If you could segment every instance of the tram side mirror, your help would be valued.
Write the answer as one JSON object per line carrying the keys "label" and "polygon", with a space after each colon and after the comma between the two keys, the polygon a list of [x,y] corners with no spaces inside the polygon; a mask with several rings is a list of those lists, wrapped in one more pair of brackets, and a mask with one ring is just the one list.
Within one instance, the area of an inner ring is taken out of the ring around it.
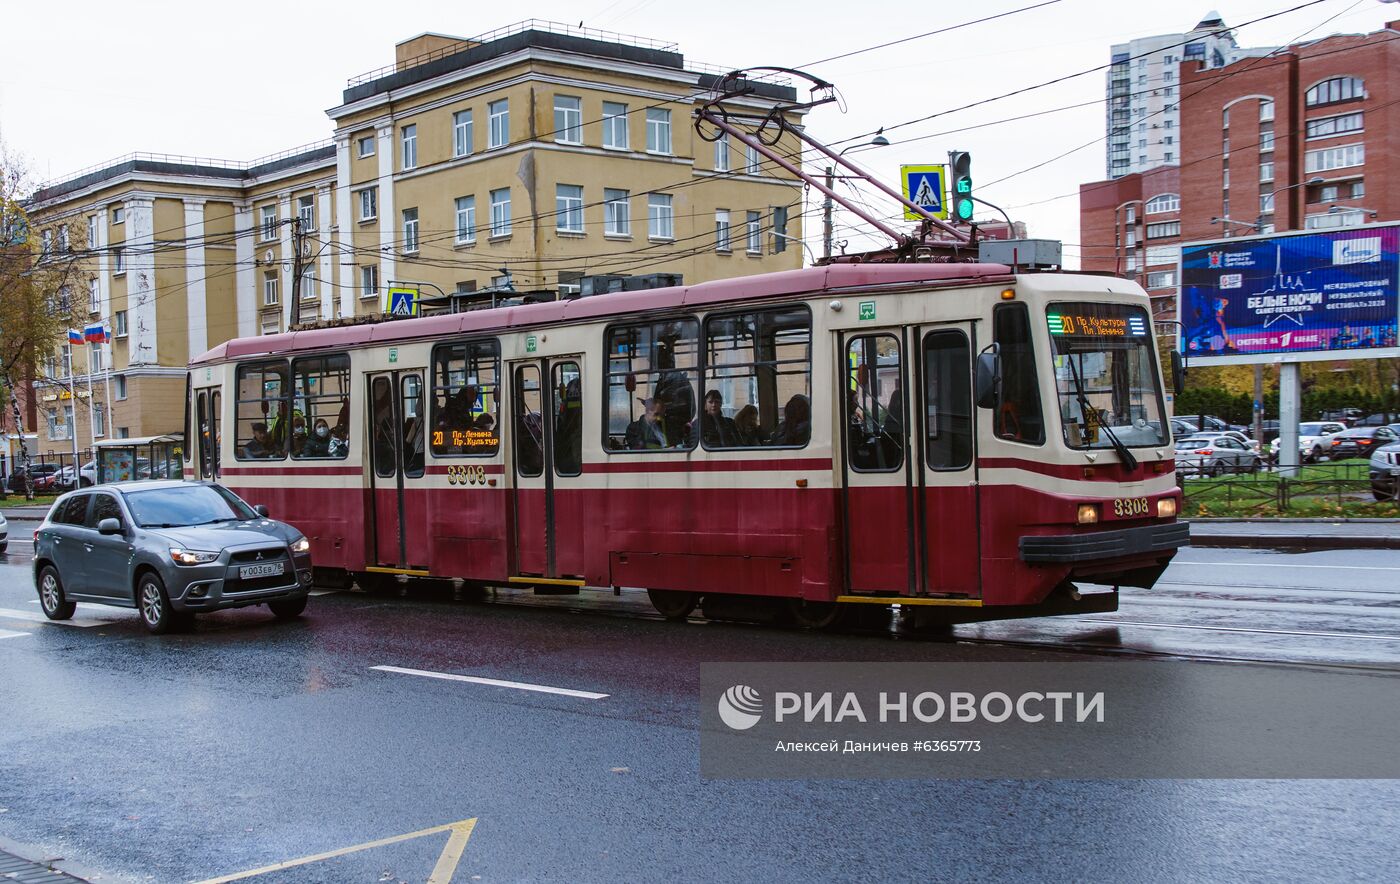
{"label": "tram side mirror", "polygon": [[1001,382],[1001,364],[998,344],[993,344],[978,355],[975,376],[975,392],[977,407],[982,408],[995,408],[999,401]]}
{"label": "tram side mirror", "polygon": [[1182,355],[1177,349],[1170,352],[1170,367],[1173,392],[1180,393],[1184,388],[1186,373],[1186,369]]}
{"label": "tram side mirror", "polygon": [[269,518],[269,509],[266,505],[258,504],[253,507],[253,510],[260,516],[264,518]]}

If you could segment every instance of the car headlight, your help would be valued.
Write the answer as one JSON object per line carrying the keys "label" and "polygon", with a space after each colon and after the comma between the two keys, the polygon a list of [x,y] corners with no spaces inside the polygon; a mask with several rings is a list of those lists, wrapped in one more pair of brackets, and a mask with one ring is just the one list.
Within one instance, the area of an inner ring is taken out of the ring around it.
{"label": "car headlight", "polygon": [[194,565],[211,563],[219,559],[220,553],[216,551],[207,551],[187,550],[179,548],[170,548],[171,559],[178,565]]}
{"label": "car headlight", "polygon": [[295,553],[305,553],[309,551],[310,547],[309,539],[304,536],[291,544],[291,550]]}

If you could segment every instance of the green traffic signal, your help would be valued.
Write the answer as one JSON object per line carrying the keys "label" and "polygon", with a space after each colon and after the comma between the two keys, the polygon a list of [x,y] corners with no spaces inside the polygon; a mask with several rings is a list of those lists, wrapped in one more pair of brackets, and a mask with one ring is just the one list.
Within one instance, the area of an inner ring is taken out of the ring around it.
{"label": "green traffic signal", "polygon": [[974,212],[973,201],[969,198],[959,198],[955,200],[954,206],[956,215],[959,220],[968,221],[972,219]]}

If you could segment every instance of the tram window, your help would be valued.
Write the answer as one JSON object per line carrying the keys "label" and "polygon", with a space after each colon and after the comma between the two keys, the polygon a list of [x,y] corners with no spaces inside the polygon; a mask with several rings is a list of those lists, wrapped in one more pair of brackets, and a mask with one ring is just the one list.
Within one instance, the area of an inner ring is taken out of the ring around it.
{"label": "tram window", "polygon": [[847,351],[846,424],[848,461],[853,469],[859,471],[885,472],[897,470],[903,465],[904,449],[907,436],[899,341],[893,335],[865,335],[850,340]]}
{"label": "tram window", "polygon": [[392,383],[389,378],[380,376],[373,379],[371,395],[372,454],[375,471],[378,477],[393,477],[396,473],[396,446]]}
{"label": "tram window", "polygon": [[552,378],[555,406],[553,433],[553,460],[556,476],[575,476],[581,473],[582,451],[582,380],[577,362],[560,362],[553,366]]}
{"label": "tram window", "polygon": [[994,417],[995,434],[1001,438],[1017,442],[1039,445],[1044,443],[1045,437],[1035,356],[1031,338],[1027,307],[1023,304],[1001,304],[993,312],[994,339],[1000,346],[1002,369],[1001,399]]}
{"label": "tram window", "polygon": [[212,441],[212,435],[209,423],[209,394],[205,391],[199,391],[196,398],[195,417],[197,424],[195,438],[197,442],[198,458],[198,467],[199,475],[203,478],[212,478],[213,458],[211,449]]}
{"label": "tram window", "polygon": [[516,370],[513,405],[516,472],[519,476],[532,477],[541,475],[543,468],[544,436],[539,369],[534,365],[520,367]]}
{"label": "tram window", "polygon": [[350,361],[347,354],[296,359],[292,366],[292,432],[289,439],[291,455],[295,458],[325,458],[344,459],[348,453],[349,405],[350,393]]}
{"label": "tram window", "polygon": [[699,325],[696,319],[678,319],[668,321],[612,327],[607,334],[608,373],[604,448],[608,451],[672,449],[689,449],[695,447],[697,436],[694,427],[699,374],[698,343]]}
{"label": "tram window", "polygon": [[211,448],[213,464],[213,477],[218,478],[220,474],[221,454],[221,435],[220,431],[221,423],[221,406],[222,398],[221,391],[215,390],[211,395],[210,423],[211,431]]}
{"label": "tram window", "polygon": [[401,377],[402,450],[404,476],[412,478],[424,476],[425,466],[426,418],[423,400],[422,379],[417,373]]}
{"label": "tram window", "polygon": [[938,331],[924,337],[924,394],[926,447],[928,466],[936,470],[959,470],[971,465],[973,447],[970,363],[970,348],[966,336],[958,331]]}
{"label": "tram window", "polygon": [[707,353],[705,390],[708,398],[712,390],[720,395],[719,413],[734,420],[736,436],[733,444],[705,439],[706,449],[743,448],[761,446],[803,447],[809,442],[811,423],[811,314],[801,306],[746,313],[711,316],[706,319],[705,330]]}
{"label": "tram window", "polygon": [[500,354],[499,342],[490,340],[438,346],[434,351],[431,385],[433,393],[430,447],[435,457],[474,455],[491,456],[497,454],[500,438],[498,430],[499,408],[498,378]]}
{"label": "tram window", "polygon": [[283,459],[286,454],[286,442],[290,427],[288,396],[288,366],[283,360],[240,365],[237,372],[236,457],[241,460]]}

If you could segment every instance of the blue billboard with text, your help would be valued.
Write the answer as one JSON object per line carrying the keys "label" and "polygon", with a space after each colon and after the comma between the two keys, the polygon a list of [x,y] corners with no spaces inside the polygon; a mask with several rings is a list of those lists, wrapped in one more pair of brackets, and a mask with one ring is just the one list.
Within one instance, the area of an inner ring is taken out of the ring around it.
{"label": "blue billboard with text", "polygon": [[1182,249],[1180,316],[1187,357],[1367,350],[1396,347],[1400,305],[1396,288],[1400,281],[1400,227],[1364,227],[1183,245]]}

